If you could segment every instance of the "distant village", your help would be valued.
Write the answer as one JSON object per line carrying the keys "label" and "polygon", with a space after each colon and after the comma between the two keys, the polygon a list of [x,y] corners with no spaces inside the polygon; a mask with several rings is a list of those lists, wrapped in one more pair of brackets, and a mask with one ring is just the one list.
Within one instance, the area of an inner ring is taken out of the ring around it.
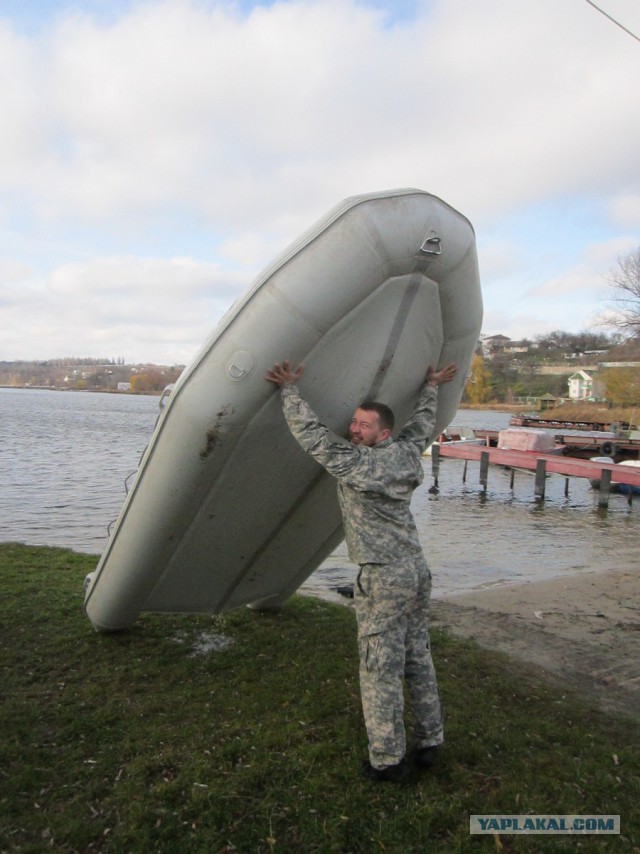
{"label": "distant village", "polygon": [[583,333],[575,335],[567,333],[557,332],[533,341],[515,341],[502,334],[481,337],[477,355],[474,360],[476,368],[481,364],[483,372],[488,375],[489,399],[518,403],[537,403],[540,409],[568,400],[572,402],[606,402],[616,405],[632,405],[640,402],[640,341],[634,340],[625,342],[602,334]]}
{"label": "distant village", "polygon": [[[481,335],[462,401],[473,403],[493,403],[536,404],[540,409],[567,401],[600,401],[623,406],[640,404],[640,341],[625,342],[614,336],[593,332],[569,333],[558,331],[532,340],[515,341],[503,334]],[[176,381],[184,369],[184,365],[127,364],[122,357],[109,359],[69,357],[42,361],[0,361],[0,386],[4,387],[107,392],[127,394],[160,394],[169,385]]]}
{"label": "distant village", "polygon": [[167,385],[175,383],[185,366],[162,366],[151,364],[126,364],[123,358],[112,359],[78,358],[74,357],[41,361],[30,361],[0,362],[0,386],[11,387],[85,391],[96,391],[140,394],[161,393]]}

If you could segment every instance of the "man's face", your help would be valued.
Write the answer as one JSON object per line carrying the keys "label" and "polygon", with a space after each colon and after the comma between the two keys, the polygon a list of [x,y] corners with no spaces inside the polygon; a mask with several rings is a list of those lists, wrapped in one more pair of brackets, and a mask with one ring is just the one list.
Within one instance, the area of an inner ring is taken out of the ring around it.
{"label": "man's face", "polygon": [[391,435],[391,431],[386,428],[381,428],[378,413],[374,411],[368,411],[358,408],[353,415],[350,425],[350,439],[353,445],[364,445],[370,447],[381,441],[383,441]]}

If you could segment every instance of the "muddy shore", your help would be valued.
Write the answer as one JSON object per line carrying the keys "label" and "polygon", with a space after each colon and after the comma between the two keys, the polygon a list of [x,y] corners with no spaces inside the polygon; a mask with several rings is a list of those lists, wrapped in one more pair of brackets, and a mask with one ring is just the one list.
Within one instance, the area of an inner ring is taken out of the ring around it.
{"label": "muddy shore", "polygon": [[640,567],[589,573],[521,584],[506,584],[478,591],[432,600],[432,625],[456,636],[474,640],[482,647],[502,651],[513,658],[544,669],[555,680],[585,695],[601,708],[639,717],[640,713]]}

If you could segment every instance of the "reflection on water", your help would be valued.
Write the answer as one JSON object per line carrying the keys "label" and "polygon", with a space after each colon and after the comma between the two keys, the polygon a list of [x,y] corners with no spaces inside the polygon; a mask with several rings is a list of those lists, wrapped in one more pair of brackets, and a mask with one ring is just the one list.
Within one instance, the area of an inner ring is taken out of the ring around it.
{"label": "reflection on water", "polygon": [[[434,596],[510,581],[529,580],[589,570],[640,566],[639,500],[630,507],[625,496],[612,494],[608,511],[598,508],[597,495],[584,480],[571,479],[566,497],[564,476],[549,475],[544,503],[534,500],[534,476],[517,472],[512,490],[510,471],[491,466],[486,493],[479,484],[479,463],[468,462],[466,482],[463,482],[464,462],[447,458],[440,461],[439,492],[432,493],[431,458],[424,458],[425,482],[414,494],[413,508],[423,545],[434,577]],[[98,555],[106,544],[108,526],[118,517],[125,495],[125,480],[133,474],[152,433],[158,411],[158,397],[0,389],[0,541],[16,540],[36,545],[58,545]],[[342,544],[305,584],[305,590],[323,595],[337,586],[352,583],[355,574]],[[497,429],[508,424],[508,413],[462,411],[457,414],[457,424]]]}

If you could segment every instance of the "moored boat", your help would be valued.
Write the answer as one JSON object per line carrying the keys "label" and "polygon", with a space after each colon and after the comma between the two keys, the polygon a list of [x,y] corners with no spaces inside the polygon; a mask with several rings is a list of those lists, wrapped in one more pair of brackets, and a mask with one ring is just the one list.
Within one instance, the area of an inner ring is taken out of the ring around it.
{"label": "moored boat", "polygon": [[[614,478],[611,479],[615,487],[615,491],[626,495],[630,494],[635,495],[640,495],[640,486],[637,486],[629,484],[616,482]],[[616,464],[617,466],[624,467],[640,468],[640,460],[625,460]]]}
{"label": "moored boat", "polygon": [[438,437],[425,451],[423,456],[431,456],[433,446],[440,446],[444,444],[470,444],[485,445],[485,440],[476,436],[474,429],[466,426],[450,425],[445,430],[440,433]]}
{"label": "moored boat", "polygon": [[499,431],[497,447],[504,450],[512,450],[529,452],[533,454],[564,454],[564,446],[556,443],[555,436],[551,432],[539,429],[515,428],[510,428]]}
{"label": "moored boat", "polygon": [[[620,482],[616,479],[615,472],[613,470],[610,485],[610,491],[622,494],[627,494],[640,495],[640,486]],[[604,466],[627,467],[640,468],[640,460],[624,460],[616,464],[612,457],[606,456],[591,457],[591,462],[604,464]],[[590,486],[595,489],[600,489],[601,483],[601,478],[590,478]]]}

